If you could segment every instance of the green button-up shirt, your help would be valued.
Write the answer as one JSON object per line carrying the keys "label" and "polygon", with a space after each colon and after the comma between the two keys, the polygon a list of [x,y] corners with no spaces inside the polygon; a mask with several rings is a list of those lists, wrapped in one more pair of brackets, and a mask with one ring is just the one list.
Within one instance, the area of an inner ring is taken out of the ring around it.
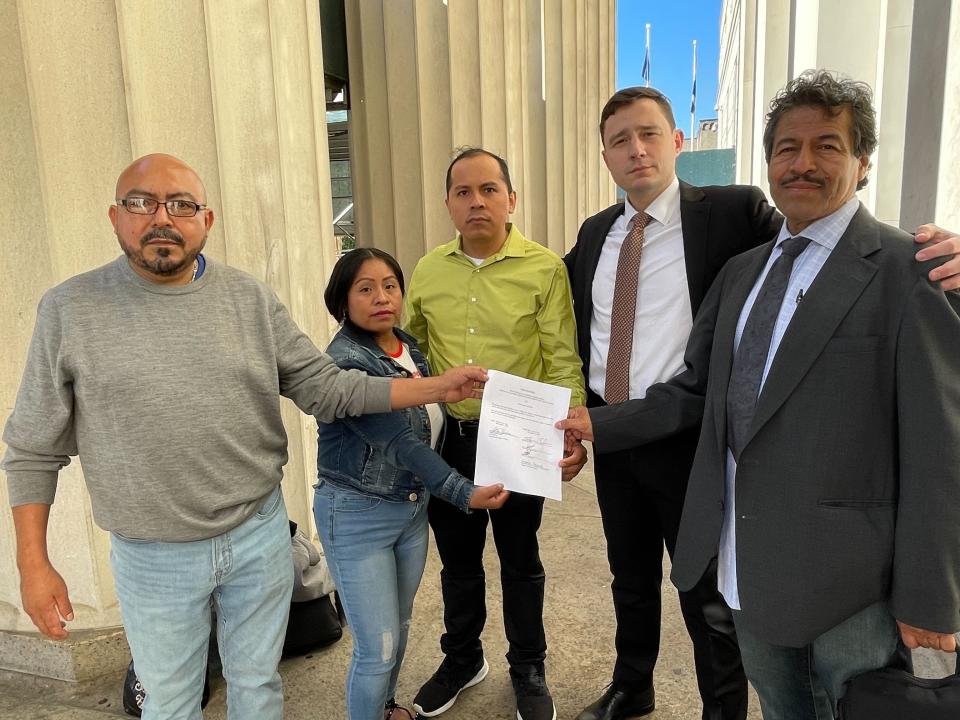
{"label": "green button-up shirt", "polygon": [[[425,255],[416,265],[406,296],[406,330],[416,338],[435,374],[463,364],[474,364],[543,382],[570,388],[572,406],[586,403],[583,377],[577,347],[570,284],[564,264],[554,252],[524,237],[512,224],[502,249],[478,266],[464,254],[459,237]],[[479,418],[480,401],[471,399],[446,406],[453,416],[462,419]]]}

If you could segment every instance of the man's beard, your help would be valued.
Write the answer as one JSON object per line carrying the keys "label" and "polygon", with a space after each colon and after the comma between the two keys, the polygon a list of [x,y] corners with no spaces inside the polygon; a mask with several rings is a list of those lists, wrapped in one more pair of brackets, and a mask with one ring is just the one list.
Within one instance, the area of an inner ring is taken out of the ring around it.
{"label": "man's beard", "polygon": [[182,236],[174,230],[167,228],[155,228],[140,238],[140,248],[131,248],[121,244],[126,255],[131,262],[157,276],[168,277],[177,274],[193,264],[203,248],[203,242],[196,251],[186,253],[182,259],[177,261],[170,257],[171,248],[162,246],[155,249],[155,256],[154,260],[149,260],[143,255],[143,250],[151,240],[163,238],[174,242],[183,247],[184,243]]}

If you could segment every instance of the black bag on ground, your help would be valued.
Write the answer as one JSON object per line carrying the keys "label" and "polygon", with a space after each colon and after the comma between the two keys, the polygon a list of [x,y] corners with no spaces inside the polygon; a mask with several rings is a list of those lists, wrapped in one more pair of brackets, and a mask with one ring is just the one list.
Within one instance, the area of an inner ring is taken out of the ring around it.
{"label": "black bag on ground", "polygon": [[919,678],[904,670],[889,668],[884,668],[859,675],[848,682],[846,692],[839,704],[840,720],[958,720],[960,716],[960,652],[958,652],[956,669],[954,674],[945,678],[935,679]]}
{"label": "black bag on ground", "polygon": [[302,655],[315,649],[326,647],[341,639],[342,629],[335,605],[329,594],[312,600],[303,602],[292,602],[290,608],[290,616],[282,652],[282,658]]}
{"label": "black bag on ground", "polygon": [[325,647],[341,639],[342,631],[339,615],[332,600],[334,585],[324,557],[313,543],[298,529],[295,522],[289,520],[294,570],[294,586],[291,600],[289,621],[282,651],[283,658],[304,654],[312,650]]}

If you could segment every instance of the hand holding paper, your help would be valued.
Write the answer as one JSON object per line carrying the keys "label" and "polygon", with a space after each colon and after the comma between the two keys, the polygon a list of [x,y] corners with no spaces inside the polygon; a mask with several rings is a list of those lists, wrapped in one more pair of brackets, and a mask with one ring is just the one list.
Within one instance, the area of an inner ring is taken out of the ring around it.
{"label": "hand holding paper", "polygon": [[502,483],[508,490],[561,500],[561,471],[558,465],[564,453],[564,433],[553,425],[567,416],[571,393],[569,389],[538,382],[490,369],[484,390],[479,425],[475,482],[478,486]]}

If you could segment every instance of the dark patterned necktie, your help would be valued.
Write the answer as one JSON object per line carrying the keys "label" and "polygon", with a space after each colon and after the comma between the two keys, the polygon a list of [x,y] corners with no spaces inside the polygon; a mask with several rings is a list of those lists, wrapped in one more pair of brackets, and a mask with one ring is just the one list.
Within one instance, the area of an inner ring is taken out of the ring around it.
{"label": "dark patterned necktie", "polygon": [[652,219],[648,214],[638,211],[630,221],[630,229],[621,247],[617,266],[611,315],[610,339],[607,358],[604,398],[608,404],[626,401],[629,397],[630,364],[632,352],[639,268],[644,242],[644,229]]}
{"label": "dark patterned necktie", "polygon": [[776,321],[780,311],[795,260],[810,243],[810,239],[799,236],[782,241],[781,249],[782,253],[771,267],[756,298],[744,327],[734,359],[727,392],[727,442],[737,460],[754,417],[762,378],[768,355]]}

